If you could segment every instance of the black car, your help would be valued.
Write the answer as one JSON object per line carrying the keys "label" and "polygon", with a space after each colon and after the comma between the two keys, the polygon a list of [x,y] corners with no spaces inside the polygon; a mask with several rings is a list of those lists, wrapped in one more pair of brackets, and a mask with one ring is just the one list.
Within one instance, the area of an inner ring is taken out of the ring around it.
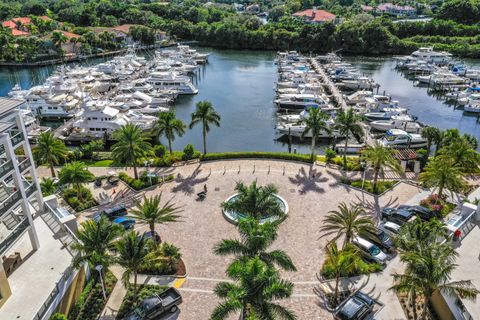
{"label": "black car", "polygon": [[111,220],[113,220],[119,217],[121,217],[127,215],[127,210],[125,206],[121,205],[116,205],[118,206],[114,206],[108,209],[106,209],[102,212],[105,216]]}
{"label": "black car", "polygon": [[349,298],[334,314],[334,319],[339,320],[361,320],[366,319],[371,316],[374,304],[374,300],[367,295],[360,292],[357,292]]}
{"label": "black car", "polygon": [[414,206],[403,205],[399,206],[399,210],[406,210],[412,213],[417,216],[423,220],[427,221],[435,217],[439,218],[438,217],[437,213],[425,207],[418,205]]}
{"label": "black car", "polygon": [[375,228],[371,230],[366,230],[361,236],[366,239],[378,245],[384,249],[388,251],[392,251],[394,248],[394,242],[392,238],[383,230],[378,228]]}
{"label": "black car", "polygon": [[385,221],[390,221],[395,223],[401,226],[407,222],[415,216],[415,214],[409,210],[403,209],[387,208],[383,208],[381,214],[382,212],[382,220]]}
{"label": "black car", "polygon": [[151,297],[144,299],[136,309],[129,315],[124,319],[131,320],[158,320],[163,315],[169,312],[172,313],[176,312],[178,308],[178,305],[182,302],[182,298],[180,294],[176,289],[171,287],[164,292],[159,295]]}

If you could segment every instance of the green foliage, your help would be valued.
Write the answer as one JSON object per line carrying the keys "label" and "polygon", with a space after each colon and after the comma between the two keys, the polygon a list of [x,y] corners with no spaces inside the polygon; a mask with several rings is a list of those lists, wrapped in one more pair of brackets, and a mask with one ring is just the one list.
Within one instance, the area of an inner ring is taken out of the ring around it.
{"label": "green foliage", "polygon": [[140,285],[138,292],[137,297],[134,297],[133,290],[129,289],[123,300],[122,304],[117,314],[117,318],[122,319],[126,317],[129,313],[133,311],[138,304],[145,299],[150,297],[159,295],[165,291],[168,288],[164,286],[152,285]]}
{"label": "green foliage", "polygon": [[[346,181],[348,185],[361,189],[374,194],[381,194],[390,189],[398,182],[396,181],[378,181],[377,184],[376,189],[373,188],[373,183],[370,181],[365,181],[364,184],[363,183],[363,180],[359,179],[360,180]],[[362,189],[362,183],[363,187]]]}
{"label": "green foliage", "polygon": [[208,153],[202,156],[200,160],[205,161],[218,160],[229,159],[255,158],[270,159],[276,159],[312,163],[310,156],[311,155],[277,152],[226,152],[222,153]]}
{"label": "green foliage", "polygon": [[437,13],[437,17],[441,19],[448,20],[452,20],[456,22],[469,25],[470,24],[476,24],[480,19],[480,1],[476,0],[446,0],[441,6]]}
{"label": "green foliage", "polygon": [[159,158],[163,158],[165,155],[167,151],[166,147],[162,145],[158,145],[154,146],[154,152],[155,156]]}
{"label": "green foliage", "polygon": [[150,28],[145,26],[139,25],[140,26],[135,26],[131,27],[130,32],[130,34],[133,40],[139,42],[144,45],[151,45],[155,44],[156,39],[156,35],[154,30]]}
{"label": "green foliage", "polygon": [[325,158],[327,163],[331,163],[333,160],[337,155],[336,151],[330,148],[326,148],[325,151]]}
{"label": "green foliage", "polygon": [[47,177],[43,177],[40,183],[40,185],[43,197],[51,195],[55,193],[57,189],[57,186],[53,179]]}
{"label": "green foliage", "polygon": [[[103,294],[101,284],[98,278],[98,275],[94,275],[88,283],[77,302],[68,315],[68,319],[73,320],[96,320],[103,309],[106,303],[103,298]],[[114,275],[109,271],[107,271],[104,276],[105,291],[108,299],[117,281]]]}
{"label": "green foliage", "polygon": [[52,315],[49,320],[68,320],[67,317],[63,314],[60,313],[56,313]]}
{"label": "green foliage", "polygon": [[[141,174],[139,179],[135,179],[131,177],[125,172],[120,172],[119,174],[119,178],[126,183],[132,188],[138,191],[151,186],[159,184],[162,180],[161,177],[157,176],[148,177],[146,172],[145,171]],[[175,178],[174,177],[171,173],[170,175],[164,177],[164,181],[171,181]]]}
{"label": "green foliage", "polygon": [[75,211],[79,212],[98,205],[97,201],[93,197],[92,193],[89,189],[85,187],[81,187],[80,192],[80,199],[78,196],[78,190],[74,188],[70,188],[62,190],[62,195],[65,200]]}
{"label": "green foliage", "polygon": [[157,246],[151,246],[151,248],[147,258],[148,262],[143,264],[138,272],[142,274],[163,275],[171,275],[177,273],[177,267],[181,257],[180,250],[179,248],[171,244],[165,242]]}
{"label": "green foliage", "polygon": [[192,144],[187,144],[184,149],[183,152],[183,160],[189,160],[193,158],[194,152],[195,152],[194,147]]}

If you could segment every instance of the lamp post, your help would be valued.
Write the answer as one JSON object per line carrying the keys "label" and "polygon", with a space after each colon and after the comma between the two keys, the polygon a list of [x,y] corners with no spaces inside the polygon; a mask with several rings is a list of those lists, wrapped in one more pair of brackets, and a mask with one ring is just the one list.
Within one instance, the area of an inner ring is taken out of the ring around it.
{"label": "lamp post", "polygon": [[102,273],[103,266],[102,265],[98,265],[94,268],[99,272],[101,285],[102,289],[103,297],[104,297],[104,301],[108,300],[107,299],[104,285]]}

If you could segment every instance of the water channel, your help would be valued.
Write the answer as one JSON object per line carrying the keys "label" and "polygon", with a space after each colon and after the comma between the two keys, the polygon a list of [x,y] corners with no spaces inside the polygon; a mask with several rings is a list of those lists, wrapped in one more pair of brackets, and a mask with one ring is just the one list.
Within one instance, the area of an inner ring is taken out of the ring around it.
{"label": "water channel", "polygon": [[[287,143],[276,140],[275,126],[276,120],[275,113],[276,109],[273,103],[275,97],[274,88],[277,75],[277,69],[274,63],[275,53],[271,52],[224,50],[202,48],[201,51],[211,52],[208,64],[199,70],[193,81],[200,91],[196,96],[181,96],[174,105],[178,116],[188,124],[196,103],[203,100],[211,101],[222,117],[220,128],[212,127],[208,137],[208,151],[214,152],[227,151],[288,151]],[[417,86],[394,69],[394,58],[379,58],[349,57],[345,58],[362,72],[372,76],[381,86],[379,91],[388,93],[395,99],[400,101],[400,105],[410,108],[410,112],[418,117],[419,121],[445,129],[455,127],[480,139],[480,124],[476,122],[476,117],[464,115],[462,110],[454,110],[453,106],[449,106],[441,99],[427,93],[427,88]],[[0,69],[0,96],[5,96],[17,82],[25,89],[43,82],[55,68],[54,66],[35,68]],[[201,128],[197,127],[187,131],[184,136],[175,140],[174,145],[175,149],[183,149],[187,143],[192,143],[200,150],[202,146]],[[293,147],[299,152],[309,152],[309,141],[294,141]],[[467,61],[471,65],[480,65],[480,61]],[[90,64],[99,61],[89,61]]]}

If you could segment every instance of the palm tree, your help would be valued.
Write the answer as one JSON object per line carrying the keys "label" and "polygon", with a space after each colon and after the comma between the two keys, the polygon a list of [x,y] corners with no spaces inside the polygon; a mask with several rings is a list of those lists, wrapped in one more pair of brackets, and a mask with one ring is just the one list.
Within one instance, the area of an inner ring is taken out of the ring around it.
{"label": "palm tree", "polygon": [[232,264],[227,271],[227,275],[236,282],[221,282],[217,284],[214,291],[217,296],[223,300],[214,310],[211,316],[210,320],[221,320],[226,319],[235,312],[241,312],[240,320],[255,319],[280,319],[293,320],[297,318],[294,313],[279,304],[272,302],[291,297],[293,289],[293,283],[280,278],[277,271],[270,267],[258,258],[254,258],[244,261],[238,261]]}
{"label": "palm tree", "polygon": [[248,217],[239,221],[237,228],[240,234],[240,240],[236,239],[224,239],[214,247],[214,253],[222,256],[233,254],[237,260],[251,259],[257,257],[270,266],[277,265],[288,271],[296,271],[294,264],[288,256],[283,250],[275,250],[267,252],[268,247],[271,246],[276,239],[279,222],[267,222],[260,224],[258,220],[252,217]]}
{"label": "palm tree", "polygon": [[116,262],[125,269],[125,270],[122,276],[122,281],[126,287],[130,287],[130,278],[132,274],[134,281],[133,286],[133,301],[136,301],[137,293],[137,280],[138,272],[141,268],[142,265],[149,262],[148,255],[149,251],[148,246],[148,240],[142,235],[135,231],[130,231],[121,238],[116,244],[117,254]]}
{"label": "palm tree", "polygon": [[139,159],[147,155],[151,150],[151,145],[146,141],[146,137],[139,126],[132,124],[126,124],[115,131],[113,135],[115,140],[118,140],[112,147],[112,157],[115,162],[122,163],[134,168],[134,178],[138,180],[137,166]]}
{"label": "palm tree", "polygon": [[280,204],[275,197],[275,195],[278,191],[276,187],[272,183],[265,186],[257,186],[257,182],[255,180],[249,187],[240,182],[236,183],[235,191],[239,193],[237,196],[229,201],[221,204],[222,209],[227,211],[240,213],[259,219],[265,216],[274,217],[283,217],[284,212]]}
{"label": "palm tree", "polygon": [[461,169],[457,166],[453,164],[453,160],[446,157],[436,157],[427,164],[424,171],[420,175],[418,179],[428,187],[438,187],[438,195],[440,199],[443,195],[444,187],[453,192],[462,190],[465,186]]}
{"label": "palm tree", "polygon": [[87,262],[92,268],[97,265],[101,265],[106,268],[110,263],[112,259],[110,252],[114,247],[114,240],[122,233],[123,229],[120,225],[111,223],[107,218],[102,217],[98,220],[90,219],[81,223],[81,227],[77,234],[78,242],[73,243],[71,247],[74,251],[78,253],[75,257],[73,261],[74,266],[78,267]]}
{"label": "palm tree", "polygon": [[60,170],[59,175],[59,180],[61,184],[72,184],[75,186],[77,193],[77,198],[82,201],[82,194],[81,189],[83,184],[87,183],[93,180],[95,177],[88,169],[88,168],[83,162],[75,161],[67,164]]}
{"label": "palm tree", "polygon": [[52,132],[44,132],[39,135],[38,142],[37,146],[33,149],[33,153],[37,161],[41,164],[45,164],[49,165],[51,172],[52,177],[56,177],[55,173],[54,166],[59,164],[61,160],[67,158],[68,154],[68,150],[63,141],[55,137]]}
{"label": "palm tree", "polygon": [[360,141],[360,137],[362,137],[364,133],[361,123],[362,117],[356,114],[352,108],[349,108],[347,111],[341,110],[335,119],[334,128],[338,130],[341,135],[345,136],[345,142],[343,159],[345,171],[347,167],[347,160],[346,156],[348,141],[350,134],[356,137],[357,140]]}
{"label": "palm tree", "polygon": [[322,131],[324,131],[330,134],[331,133],[331,129],[327,122],[329,117],[326,113],[322,112],[320,108],[308,108],[308,117],[304,120],[305,125],[305,129],[302,133],[301,138],[303,139],[306,134],[309,133],[312,135],[311,150],[311,160],[314,161],[314,152],[316,141],[319,137]]}
{"label": "palm tree", "polygon": [[181,119],[177,119],[174,111],[170,111],[166,112],[159,113],[158,119],[155,124],[153,130],[154,134],[159,137],[165,136],[168,141],[169,149],[170,153],[172,153],[172,142],[175,138],[175,135],[182,136],[185,132],[185,125]]}
{"label": "palm tree", "polygon": [[62,32],[58,31],[54,31],[52,34],[52,41],[57,51],[57,52],[61,57],[63,60],[63,54],[64,52],[62,48],[62,45],[68,41],[68,39]]}
{"label": "palm tree", "polygon": [[365,210],[359,206],[353,205],[348,206],[343,202],[338,205],[338,210],[329,211],[329,213],[323,220],[323,226],[319,229],[323,233],[320,237],[324,237],[334,235],[334,238],[329,241],[334,242],[344,235],[344,240],[342,248],[344,250],[354,237],[364,233],[366,231],[373,230],[374,226],[372,219],[368,216],[366,216]]}
{"label": "palm tree", "polygon": [[44,196],[46,196],[54,194],[56,192],[57,188],[55,181],[51,178],[47,177],[44,177],[40,183],[40,185],[43,197]]}
{"label": "palm tree", "polygon": [[398,161],[394,156],[394,150],[388,147],[384,146],[377,141],[376,140],[373,146],[369,146],[364,150],[362,152],[362,156],[363,160],[373,168],[374,172],[373,186],[373,190],[376,191],[377,189],[378,176],[380,172],[383,172],[385,168],[390,168],[395,172],[400,173],[402,170]]}
{"label": "palm tree", "polygon": [[433,294],[441,290],[445,294],[451,296],[455,294],[463,298],[474,300],[480,292],[472,285],[471,281],[460,280],[460,281],[450,282],[450,277],[456,266],[455,261],[458,254],[450,244],[433,242],[434,243],[425,244],[423,250],[417,251],[401,252],[400,257],[401,261],[406,264],[405,274],[393,274],[395,284],[390,288],[392,290],[416,295],[418,293],[424,296],[424,304],[421,319],[426,319],[428,305]]}
{"label": "palm tree", "polygon": [[206,136],[210,129],[209,125],[212,124],[216,125],[218,128],[220,125],[220,121],[221,117],[215,110],[212,104],[208,101],[201,101],[196,104],[196,111],[191,114],[191,122],[188,128],[192,129],[196,124],[201,123],[202,125],[203,142],[204,150],[204,154],[206,154]]}
{"label": "palm tree", "polygon": [[352,245],[348,245],[342,250],[338,250],[336,242],[331,242],[326,248],[326,254],[327,254],[325,262],[322,267],[322,274],[327,274],[331,275],[335,278],[334,301],[335,305],[338,301],[339,285],[341,277],[347,277],[360,271],[368,271],[373,267],[362,260],[356,249]]}
{"label": "palm tree", "polygon": [[[136,203],[136,209],[131,210],[130,216],[141,223],[149,226],[152,236],[155,232],[155,224],[165,224],[171,222],[177,222],[181,216],[177,214],[183,211],[181,208],[176,206],[169,200],[162,206],[160,206],[162,193],[159,194],[153,197],[148,198],[144,196],[144,200],[141,204],[138,200]],[[161,238],[159,238],[157,243],[161,243]],[[153,238],[157,241],[156,237]]]}
{"label": "palm tree", "polygon": [[431,126],[424,128],[421,133],[422,137],[426,139],[427,141],[427,159],[430,154],[431,150],[431,148],[432,144],[437,142],[441,140],[442,136],[442,134],[441,130],[435,127],[429,127]]}
{"label": "palm tree", "polygon": [[463,172],[470,172],[474,169],[477,169],[480,161],[480,156],[476,150],[472,148],[471,144],[466,138],[462,137],[453,141],[448,145],[444,147],[440,150],[439,155],[443,157],[447,157],[453,160],[453,166],[457,166],[462,169]]}

